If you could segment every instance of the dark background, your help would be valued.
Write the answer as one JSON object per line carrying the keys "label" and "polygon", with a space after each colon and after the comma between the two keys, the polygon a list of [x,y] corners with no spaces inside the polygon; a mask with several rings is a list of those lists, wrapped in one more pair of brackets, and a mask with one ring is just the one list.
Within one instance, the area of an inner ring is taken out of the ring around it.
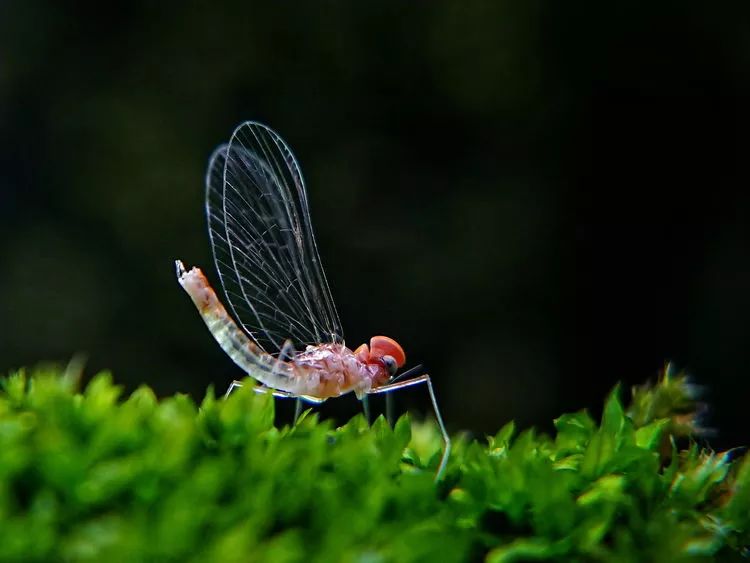
{"label": "dark background", "polygon": [[[510,419],[541,426],[563,411],[596,406],[617,381],[634,384],[655,376],[667,359],[705,385],[718,448],[747,442],[750,291],[748,243],[747,104],[750,45],[747,14],[726,4],[537,2],[319,3],[238,2],[222,4],[133,2],[117,9],[96,3],[20,2],[0,3],[0,370],[88,353],[87,375],[108,367],[129,390],[145,382],[164,395],[182,391],[201,397],[209,383],[221,390],[239,372],[216,345],[174,277],[174,258],[202,266],[216,284],[203,213],[203,174],[210,153],[242,120],[257,119],[276,129],[295,151],[306,177],[318,243],[350,346],[381,333],[403,343],[411,363],[424,362],[432,373],[449,428],[491,432]],[[412,391],[399,401],[425,407],[424,393]],[[354,408],[353,399],[340,399],[338,409]]]}

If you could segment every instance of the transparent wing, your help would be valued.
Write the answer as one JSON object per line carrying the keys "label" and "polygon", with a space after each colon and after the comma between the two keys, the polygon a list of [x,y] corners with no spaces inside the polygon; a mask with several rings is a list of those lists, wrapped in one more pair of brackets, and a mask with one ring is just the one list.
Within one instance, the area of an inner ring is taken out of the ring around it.
{"label": "transparent wing", "polygon": [[299,166],[288,146],[273,130],[254,122],[245,122],[235,130],[229,144],[219,147],[211,157],[206,178],[206,203],[209,231],[215,262],[227,299],[236,319],[256,342],[269,353],[278,353],[288,338],[299,350],[306,345],[327,342],[343,342],[343,334],[318,253],[311,224],[306,191]]}

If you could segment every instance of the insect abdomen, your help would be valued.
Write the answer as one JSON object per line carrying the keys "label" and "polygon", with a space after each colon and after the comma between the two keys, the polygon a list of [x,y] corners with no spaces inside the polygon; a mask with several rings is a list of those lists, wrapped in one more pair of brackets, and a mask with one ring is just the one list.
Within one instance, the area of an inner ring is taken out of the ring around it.
{"label": "insect abdomen", "polygon": [[177,260],[178,281],[190,296],[209,330],[221,347],[243,371],[266,386],[285,391],[296,392],[296,382],[290,365],[273,357],[262,350],[246,335],[228,314],[199,268],[193,268],[187,272],[181,262]]}

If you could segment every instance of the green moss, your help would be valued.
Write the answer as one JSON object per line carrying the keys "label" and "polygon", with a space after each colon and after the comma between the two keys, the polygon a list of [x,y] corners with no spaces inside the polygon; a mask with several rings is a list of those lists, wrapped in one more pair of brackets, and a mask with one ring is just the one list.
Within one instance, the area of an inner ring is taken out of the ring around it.
{"label": "green moss", "polygon": [[[370,427],[358,416],[339,429],[308,412],[295,427],[274,428],[273,399],[244,387],[224,402],[209,392],[200,406],[182,394],[159,402],[146,386],[124,399],[108,374],[99,374],[80,393],[72,376],[50,370],[15,374],[0,381],[0,557],[1,561],[456,561],[486,559],[493,562],[543,560],[590,561],[703,561],[739,558],[750,539],[750,460],[704,449],[685,437],[697,430],[695,393],[684,377],[666,372],[657,384],[635,389],[630,405],[622,405],[617,388],[607,399],[599,425],[586,411],[558,417],[554,438],[528,430],[517,435],[512,422],[484,442],[457,438],[444,481],[433,483],[442,445],[434,424],[416,424],[403,416],[393,430],[380,418]],[[680,452],[678,438],[687,442]]]}

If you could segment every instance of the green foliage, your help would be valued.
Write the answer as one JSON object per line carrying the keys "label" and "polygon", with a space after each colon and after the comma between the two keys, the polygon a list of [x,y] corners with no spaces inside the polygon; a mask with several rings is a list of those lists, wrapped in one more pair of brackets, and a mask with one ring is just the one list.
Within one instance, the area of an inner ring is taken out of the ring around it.
{"label": "green foliage", "polygon": [[685,405],[694,393],[683,378],[666,375],[654,386],[635,389],[633,403],[624,407],[617,387],[607,399],[599,425],[586,411],[558,417],[554,438],[528,430],[518,433],[511,422],[485,441],[457,438],[444,481],[433,482],[442,446],[435,425],[413,423],[405,415],[392,430],[381,417],[370,428],[360,415],[339,429],[308,411],[294,427],[275,428],[273,399],[244,387],[225,401],[216,399],[210,390],[200,406],[182,394],[159,402],[148,388],[142,387],[124,400],[108,374],[99,374],[79,393],[75,377],[49,370],[3,378],[0,396],[0,561],[458,561],[484,559],[493,562],[544,560],[591,561],[706,561],[740,557],[750,538],[750,460],[704,449],[691,442],[680,452],[676,441],[694,421]]}

